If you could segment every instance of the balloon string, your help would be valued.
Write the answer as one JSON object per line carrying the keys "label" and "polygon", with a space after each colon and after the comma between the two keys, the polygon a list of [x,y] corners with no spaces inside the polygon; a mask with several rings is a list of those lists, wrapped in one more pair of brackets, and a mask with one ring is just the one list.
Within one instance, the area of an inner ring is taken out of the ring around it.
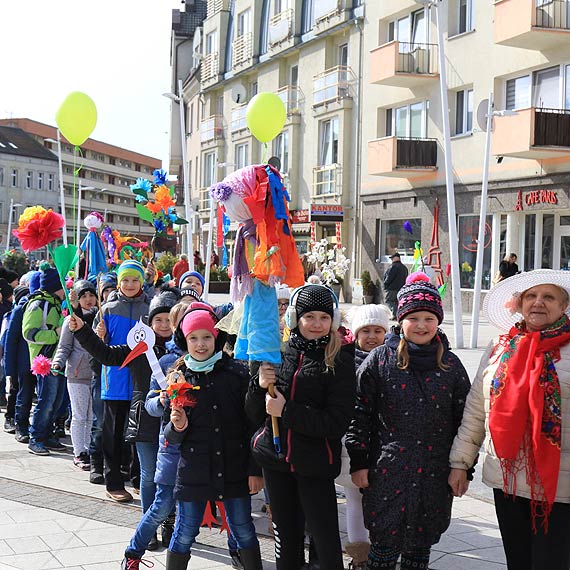
{"label": "balloon string", "polygon": [[[75,225],[77,222],[77,206],[76,202],[77,194],[77,185],[78,173],[81,168],[76,168],[76,162],[78,146],[76,145],[74,146],[73,161],[73,218],[75,221]],[[75,228],[74,234],[76,235],[77,228]],[[79,247],[79,244],[75,243],[76,247]],[[63,214],[65,217],[65,212]]]}
{"label": "balloon string", "polygon": [[262,161],[261,159],[262,164],[266,164],[267,161],[269,157],[269,146],[267,142],[265,142],[264,144],[263,142]]}

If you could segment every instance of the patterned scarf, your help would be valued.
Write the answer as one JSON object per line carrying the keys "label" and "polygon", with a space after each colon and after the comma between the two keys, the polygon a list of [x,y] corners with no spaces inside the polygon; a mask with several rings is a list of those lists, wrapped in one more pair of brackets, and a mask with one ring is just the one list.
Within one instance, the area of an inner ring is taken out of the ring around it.
{"label": "patterned scarf", "polygon": [[526,479],[531,491],[531,503],[533,528],[536,533],[536,517],[541,516],[545,533],[548,529],[548,519],[556,494],[560,465],[561,437],[561,398],[559,378],[554,363],[560,359],[560,347],[570,342],[570,321],[565,314],[561,319],[545,330],[531,333],[519,325],[500,337],[498,347],[502,352],[497,370],[491,384],[489,425],[495,451],[501,462],[505,493],[516,494],[516,476],[521,470],[526,469]]}
{"label": "patterned scarf", "polygon": [[297,328],[292,330],[289,341],[292,347],[298,350],[303,352],[316,350],[320,349],[324,349],[328,343],[330,339],[330,333],[324,336],[317,339],[308,340],[301,335]]}

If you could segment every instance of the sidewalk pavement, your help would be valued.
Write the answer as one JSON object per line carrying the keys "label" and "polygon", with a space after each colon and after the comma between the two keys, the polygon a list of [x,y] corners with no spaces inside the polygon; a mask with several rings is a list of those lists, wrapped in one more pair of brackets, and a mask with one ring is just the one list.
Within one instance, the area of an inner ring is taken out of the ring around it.
{"label": "sidewalk pavement", "polygon": [[[118,504],[106,499],[104,486],[89,484],[88,474],[74,467],[70,438],[65,438],[66,451],[41,458],[28,453],[27,446],[17,443],[13,436],[1,432],[0,440],[0,570],[43,570],[64,568],[76,570],[118,570],[125,549],[140,518],[140,503],[137,499],[132,505]],[[477,482],[468,495],[454,502],[452,525],[433,550],[431,565],[432,570],[486,570],[506,568],[499,532],[489,490]],[[191,569],[230,568],[225,538],[217,529],[205,529],[200,533],[190,564]],[[267,532],[267,518],[261,511],[264,496],[260,494],[253,498],[253,514],[260,539],[265,569],[274,569],[273,541]],[[496,333],[487,322],[481,321],[481,348],[456,350],[472,379],[485,345]],[[165,566],[165,549],[145,554],[158,570]],[[342,540],[346,543],[345,510],[344,499],[339,498],[339,505]],[[442,327],[453,343],[453,328],[451,320],[445,320]],[[464,325],[465,335],[470,328]],[[211,302],[222,302],[214,298]]]}

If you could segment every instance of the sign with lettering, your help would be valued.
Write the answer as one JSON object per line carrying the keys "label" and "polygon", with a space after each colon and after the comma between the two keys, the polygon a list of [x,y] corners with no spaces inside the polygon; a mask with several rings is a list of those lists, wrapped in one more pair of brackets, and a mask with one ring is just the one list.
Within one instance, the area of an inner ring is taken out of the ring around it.
{"label": "sign with lettering", "polygon": [[533,190],[525,193],[524,197],[524,201],[527,206],[530,206],[538,204],[547,204],[558,205],[558,199],[557,192],[548,190]]}
{"label": "sign with lettering", "polygon": [[301,210],[295,210],[291,211],[291,216],[292,222],[293,224],[304,223],[308,223],[310,220],[309,215],[309,211],[308,209],[305,209]]}
{"label": "sign with lettering", "polygon": [[310,218],[312,222],[316,221],[335,222],[342,222],[344,218],[344,210],[342,205],[334,204],[310,204]]}

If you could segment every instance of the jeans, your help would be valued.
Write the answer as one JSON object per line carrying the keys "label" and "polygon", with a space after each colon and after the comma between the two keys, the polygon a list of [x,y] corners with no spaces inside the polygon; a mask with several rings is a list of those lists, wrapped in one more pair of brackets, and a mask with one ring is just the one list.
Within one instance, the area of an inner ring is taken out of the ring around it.
{"label": "jeans", "polygon": [[58,411],[62,403],[66,387],[66,380],[64,376],[51,374],[46,376],[38,376],[37,385],[38,396],[36,406],[33,413],[32,424],[30,428],[30,443],[43,442],[53,437],[53,425]]}
{"label": "jeans", "polygon": [[136,442],[136,448],[140,465],[140,495],[143,514],[147,511],[153,503],[155,497],[156,487],[154,480],[158,450],[158,440],[155,442]]}
{"label": "jeans", "polygon": [[19,375],[19,386],[16,398],[15,417],[15,421],[18,432],[23,435],[27,435],[29,432],[30,416],[31,407],[36,386],[36,376],[29,371],[25,371]]}
{"label": "jeans", "polygon": [[[207,501],[199,501],[189,502],[177,501],[178,512],[173,535],[169,547],[170,551],[182,554],[188,554],[199,532]],[[245,497],[223,500],[229,526],[240,550],[255,548],[259,545],[251,515],[251,499],[249,495]]]}
{"label": "jeans", "polygon": [[101,399],[101,379],[98,375],[93,377],[91,385],[93,416],[93,422],[91,432],[91,437],[89,449],[89,453],[93,464],[103,470],[103,453],[102,449],[103,403]]}
{"label": "jeans", "polygon": [[156,492],[154,500],[141,519],[125,553],[128,558],[141,558],[160,524],[172,513],[175,505],[175,501],[173,496],[174,486],[158,484],[156,487]]}
{"label": "jeans", "polygon": [[19,389],[18,376],[14,377],[11,377],[10,384],[8,388],[7,404],[5,418],[8,419],[15,419],[15,410],[17,394]]}

